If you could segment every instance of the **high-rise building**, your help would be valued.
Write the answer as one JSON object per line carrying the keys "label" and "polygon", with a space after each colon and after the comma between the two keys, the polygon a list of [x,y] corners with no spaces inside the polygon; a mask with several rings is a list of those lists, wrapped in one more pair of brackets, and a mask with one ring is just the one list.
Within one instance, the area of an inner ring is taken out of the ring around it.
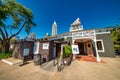
{"label": "high-rise building", "polygon": [[56,36],[57,34],[57,25],[55,20],[52,26],[52,36]]}

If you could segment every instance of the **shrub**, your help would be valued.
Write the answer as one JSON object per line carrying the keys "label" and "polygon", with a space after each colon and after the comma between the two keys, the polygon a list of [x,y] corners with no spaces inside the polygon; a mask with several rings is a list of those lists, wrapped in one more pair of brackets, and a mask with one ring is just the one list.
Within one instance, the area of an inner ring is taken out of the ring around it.
{"label": "shrub", "polygon": [[72,47],[68,45],[69,46],[65,46],[64,49],[64,57],[69,57],[72,53]]}
{"label": "shrub", "polygon": [[0,53],[0,60],[6,58],[11,57],[12,56],[12,52],[7,52],[9,53]]}

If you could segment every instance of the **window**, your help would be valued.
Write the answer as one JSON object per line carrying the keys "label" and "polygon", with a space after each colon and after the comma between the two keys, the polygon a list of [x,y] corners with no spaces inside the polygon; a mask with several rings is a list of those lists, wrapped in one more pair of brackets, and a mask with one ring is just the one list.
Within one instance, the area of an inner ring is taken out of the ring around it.
{"label": "window", "polygon": [[104,49],[103,40],[97,40],[96,45],[97,43],[97,48],[98,52],[104,52]]}

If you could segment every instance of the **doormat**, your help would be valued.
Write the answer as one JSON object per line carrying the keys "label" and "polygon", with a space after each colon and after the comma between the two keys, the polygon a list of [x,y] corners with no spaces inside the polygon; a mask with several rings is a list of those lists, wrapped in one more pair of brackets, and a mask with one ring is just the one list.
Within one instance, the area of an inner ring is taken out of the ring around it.
{"label": "doormat", "polygon": [[[84,56],[79,56],[75,58],[77,59],[75,60],[84,61],[93,62],[98,62],[96,60],[96,57]],[[97,63],[107,63],[105,62],[102,60],[100,60],[102,61]]]}

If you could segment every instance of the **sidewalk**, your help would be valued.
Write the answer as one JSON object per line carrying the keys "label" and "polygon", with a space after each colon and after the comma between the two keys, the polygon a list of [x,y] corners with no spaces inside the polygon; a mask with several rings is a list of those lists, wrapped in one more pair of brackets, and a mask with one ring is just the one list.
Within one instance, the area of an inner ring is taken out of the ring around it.
{"label": "sidewalk", "polygon": [[115,57],[117,58],[102,58],[102,60],[103,60],[107,63],[100,63],[92,62],[84,61],[80,61],[76,60],[73,62],[72,63],[69,67],[65,68],[64,68],[62,72],[57,72],[53,78],[51,79],[54,80],[120,80],[120,57]]}
{"label": "sidewalk", "polygon": [[5,63],[1,61],[0,62],[0,80],[120,80],[120,57],[115,57],[117,58],[101,58],[107,63],[100,63],[92,62],[82,61],[74,60],[71,65],[66,67],[60,72],[52,71],[48,71],[53,69],[49,68],[46,70],[47,67],[51,66],[51,64],[50,64],[44,69],[43,69],[39,66],[34,66],[34,63],[32,61],[29,63],[23,66],[18,66],[22,63],[15,64],[17,65],[10,66],[10,65]]}
{"label": "sidewalk", "polygon": [[22,60],[13,58],[7,58],[9,59],[4,59],[0,60],[8,64],[13,65],[20,63],[22,63]]}
{"label": "sidewalk", "polygon": [[40,66],[34,66],[34,63],[32,61],[25,65],[21,66],[19,66],[21,63],[14,65],[11,66],[11,65],[4,63],[6,62],[0,61],[0,80],[51,80],[52,76],[56,73],[55,72],[51,72],[46,70],[41,69]]}

